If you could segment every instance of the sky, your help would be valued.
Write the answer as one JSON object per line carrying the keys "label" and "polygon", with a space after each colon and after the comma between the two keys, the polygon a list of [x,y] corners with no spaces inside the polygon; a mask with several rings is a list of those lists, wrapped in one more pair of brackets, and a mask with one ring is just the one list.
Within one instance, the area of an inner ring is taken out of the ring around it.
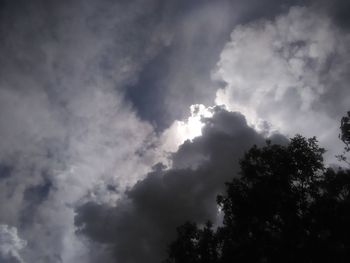
{"label": "sky", "polygon": [[156,263],[165,258],[167,245],[176,237],[176,227],[189,220],[202,224],[209,219],[218,225],[222,216],[215,203],[216,195],[224,191],[224,183],[239,175],[239,160],[251,146],[264,144],[266,138],[283,145],[296,134],[318,138],[320,145],[326,149],[325,162],[329,165],[339,165],[335,157],[344,147],[338,138],[340,120],[350,108],[350,37],[349,0],[244,0],[61,0],[0,0],[0,263],[94,263],[98,262],[143,263]]}

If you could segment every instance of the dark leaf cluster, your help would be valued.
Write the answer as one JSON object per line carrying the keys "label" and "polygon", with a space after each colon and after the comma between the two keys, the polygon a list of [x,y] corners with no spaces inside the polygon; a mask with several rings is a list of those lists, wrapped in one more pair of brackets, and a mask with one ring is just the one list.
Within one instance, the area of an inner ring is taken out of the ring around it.
{"label": "dark leaf cluster", "polygon": [[341,133],[339,134],[339,138],[342,140],[345,145],[342,153],[339,155],[337,157],[339,161],[342,161],[350,165],[347,154],[350,152],[350,110],[348,113],[347,111],[347,116],[344,116],[341,120],[341,124],[340,129]]}

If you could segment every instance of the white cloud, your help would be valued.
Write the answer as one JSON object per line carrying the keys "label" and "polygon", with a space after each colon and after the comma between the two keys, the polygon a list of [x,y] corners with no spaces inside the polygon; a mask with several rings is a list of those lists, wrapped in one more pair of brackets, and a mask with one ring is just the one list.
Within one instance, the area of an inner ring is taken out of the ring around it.
{"label": "white cloud", "polygon": [[26,245],[26,241],[21,239],[18,235],[17,230],[15,227],[11,227],[7,225],[1,224],[0,225],[0,261],[4,263],[9,262],[22,263],[23,261],[20,255],[20,250],[22,250]]}
{"label": "white cloud", "polygon": [[[318,136],[324,146],[329,149],[328,158],[332,158],[341,147],[337,137],[340,118],[347,110],[350,95],[347,91],[348,87],[348,81],[345,76],[349,68],[349,62],[344,59],[350,52],[350,36],[336,28],[328,17],[315,13],[310,8],[293,7],[287,14],[279,16],[273,21],[264,20],[236,27],[231,35],[231,41],[227,43],[221,54],[217,67],[213,75],[214,79],[223,80],[227,85],[216,93],[216,105],[225,104],[228,109],[240,111],[247,116],[249,122],[257,126],[267,120],[272,129],[276,129],[290,136],[300,133],[306,136]],[[329,103],[334,104],[330,110]]]}

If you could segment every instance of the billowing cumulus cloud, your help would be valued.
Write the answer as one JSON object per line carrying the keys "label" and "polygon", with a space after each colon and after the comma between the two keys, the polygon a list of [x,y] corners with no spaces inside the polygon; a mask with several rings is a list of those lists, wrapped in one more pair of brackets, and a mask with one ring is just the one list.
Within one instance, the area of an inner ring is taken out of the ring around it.
{"label": "billowing cumulus cloud", "polygon": [[187,115],[189,106],[195,104],[213,105],[216,91],[220,83],[212,82],[209,74],[217,62],[221,51],[228,39],[231,31],[238,24],[253,21],[258,18],[271,18],[291,5],[304,1],[300,0],[264,0],[263,9],[260,0],[239,1],[235,0],[192,0],[188,0],[170,1],[162,1],[162,19],[171,39],[167,46],[159,51],[155,56],[150,59],[142,69],[137,80],[129,86],[126,92],[127,96],[135,105],[141,117],[155,124],[156,131],[161,131],[167,128],[176,120],[182,120]]}
{"label": "billowing cumulus cloud", "polygon": [[349,75],[350,34],[335,26],[332,19],[326,16],[315,12],[310,8],[295,7],[290,9],[288,13],[280,15],[273,21],[262,20],[235,28],[231,35],[231,41],[227,43],[221,54],[218,64],[213,76],[225,82],[225,87],[217,91],[216,103],[225,105],[232,110],[237,110],[245,114],[251,122],[258,125],[264,122],[283,133],[291,135],[299,133],[309,136],[316,135],[327,149],[329,158],[335,155],[341,146],[337,137],[340,118],[344,115],[349,106],[350,94],[348,89]]}

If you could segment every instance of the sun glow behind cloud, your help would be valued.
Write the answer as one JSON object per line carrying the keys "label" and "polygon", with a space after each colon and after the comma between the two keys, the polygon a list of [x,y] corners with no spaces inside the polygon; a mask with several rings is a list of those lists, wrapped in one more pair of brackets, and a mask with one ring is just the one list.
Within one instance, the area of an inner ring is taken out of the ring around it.
{"label": "sun glow behind cloud", "polygon": [[[278,131],[275,125],[273,125],[266,121],[258,117],[254,109],[255,108],[244,107],[240,105],[234,105],[227,100],[227,96],[221,96],[219,91],[214,106],[206,106],[202,104],[194,104],[190,106],[190,116],[184,120],[177,120],[166,130],[165,130],[160,139],[161,143],[161,149],[165,152],[176,152],[179,146],[187,140],[193,141],[191,140],[202,135],[202,129],[205,124],[204,118],[209,118],[213,116],[215,107],[222,107],[230,111],[235,111],[243,113],[245,115],[248,125],[253,128],[259,133],[264,135],[269,136]],[[167,163],[164,159],[163,162]]]}
{"label": "sun glow behind cloud", "polygon": [[213,116],[213,107],[207,107],[202,104],[194,104],[190,106],[190,115],[187,120],[181,121],[177,120],[173,122],[173,123],[163,134],[161,139],[163,146],[162,148],[166,151],[171,152],[176,151],[181,144],[187,140],[191,140],[197,137],[202,135],[202,129],[204,125],[203,118],[209,118]]}
{"label": "sun glow behind cloud", "polygon": [[196,105],[191,105],[190,108],[191,116],[185,121],[177,121],[177,132],[184,142],[186,140],[191,140],[197,137],[202,135],[202,129],[204,125],[202,118],[208,118],[212,116],[213,115],[212,110],[212,108],[208,107],[208,108],[201,104],[194,104]]}

